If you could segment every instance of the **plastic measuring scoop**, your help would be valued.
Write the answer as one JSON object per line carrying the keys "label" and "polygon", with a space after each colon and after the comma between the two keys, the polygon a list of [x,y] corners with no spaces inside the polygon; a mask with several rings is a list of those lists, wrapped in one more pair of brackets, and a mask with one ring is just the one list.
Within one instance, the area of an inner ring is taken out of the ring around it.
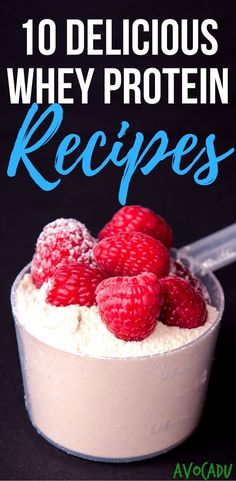
{"label": "plastic measuring scoop", "polygon": [[[49,345],[30,333],[24,326],[24,313],[18,313],[16,298],[18,287],[26,273],[30,272],[30,264],[19,273],[12,287],[11,299],[19,350],[24,388],[26,409],[34,427],[48,442],[70,454],[97,461],[114,462],[124,462],[140,460],[166,452],[184,441],[198,425],[204,405],[214,352],[215,345],[224,308],[224,296],[222,288],[212,271],[224,266],[236,260],[236,224],[233,225],[173,252],[173,256],[191,268],[194,274],[200,278],[208,291],[214,315],[213,321],[206,330],[192,341],[177,348],[160,353],[133,357],[97,357],[80,353],[72,353]],[[37,323],[37,314],[32,321]]]}

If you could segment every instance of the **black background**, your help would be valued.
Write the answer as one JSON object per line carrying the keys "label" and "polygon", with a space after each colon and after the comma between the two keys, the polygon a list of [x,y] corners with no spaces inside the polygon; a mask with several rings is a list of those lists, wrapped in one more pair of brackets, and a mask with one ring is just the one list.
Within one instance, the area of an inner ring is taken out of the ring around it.
{"label": "black background", "polygon": [[[9,67],[24,67],[95,66],[97,74],[91,93],[89,106],[81,106],[78,101],[72,106],[64,106],[64,123],[54,138],[35,158],[38,166],[52,180],[56,178],[53,169],[56,148],[66,133],[78,132],[85,143],[94,130],[103,129],[109,137],[118,132],[121,120],[128,120],[131,126],[127,146],[135,131],[142,130],[147,140],[159,129],[166,129],[172,146],[187,132],[192,132],[199,136],[199,146],[203,147],[206,136],[211,133],[216,134],[216,145],[220,153],[235,145],[235,12],[234,2],[224,1],[220,6],[214,2],[151,2],[147,0],[139,4],[131,0],[118,2],[67,1],[62,5],[52,2],[1,3],[1,48],[0,88],[1,102],[0,155],[1,183],[1,250],[0,277],[1,287],[0,362],[1,386],[0,479],[171,479],[176,462],[201,463],[205,461],[221,463],[235,463],[231,479],[236,478],[235,439],[235,404],[232,397],[235,381],[236,295],[235,264],[216,273],[225,290],[226,304],[220,336],[217,346],[205,411],[199,428],[185,443],[169,453],[145,462],[116,465],[90,462],[71,457],[52,447],[39,437],[32,428],[25,412],[15,337],[9,302],[10,286],[17,272],[31,259],[36,239],[44,224],[58,217],[75,217],[87,224],[94,235],[118,208],[118,188],[122,173],[119,169],[109,166],[96,177],[86,178],[79,168],[64,178],[58,188],[48,193],[41,191],[29,177],[22,165],[14,179],[8,178],[6,172],[10,153],[28,106],[10,106],[5,70]],[[217,37],[219,49],[215,57],[206,57],[201,54],[188,58],[181,54],[170,57],[95,57],[65,58],[63,38],[66,18],[112,18],[115,24],[115,37],[119,44],[121,18],[152,18],[190,18],[214,18],[218,23]],[[205,188],[194,183],[192,173],[180,177],[172,172],[169,161],[165,162],[146,177],[137,172],[131,182],[127,203],[145,205],[166,217],[173,228],[177,247],[181,246],[235,222],[235,188],[236,168],[234,155],[220,163],[218,180]],[[181,105],[178,98],[175,105],[167,105],[165,98],[158,105],[123,105],[119,94],[112,105],[103,105],[101,92],[102,80],[101,73],[104,66],[147,68],[151,66],[164,67],[208,66],[229,68],[229,105]],[[36,54],[32,57],[25,56],[25,32],[20,26],[29,18],[36,20],[51,18],[56,21],[59,33],[56,52],[51,58]]]}

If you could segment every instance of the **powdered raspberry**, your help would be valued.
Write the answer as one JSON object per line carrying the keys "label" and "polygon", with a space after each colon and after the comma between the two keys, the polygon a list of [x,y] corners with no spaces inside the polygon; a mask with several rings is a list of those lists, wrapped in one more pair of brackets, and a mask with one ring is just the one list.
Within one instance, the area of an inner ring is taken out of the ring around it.
{"label": "powdered raspberry", "polygon": [[86,227],[78,221],[74,219],[58,219],[45,226],[38,239],[35,253],[32,260],[31,271],[33,281],[38,288],[53,275],[57,266],[64,261],[83,261],[89,264],[92,260],[92,249],[95,244],[95,240],[94,240]]}
{"label": "powdered raspberry", "polygon": [[104,276],[100,270],[82,262],[70,262],[66,264],[62,264],[57,267],[52,278],[51,278],[47,292],[47,302],[56,306],[67,306],[73,304],[78,304],[82,306],[92,306],[95,302],[95,290],[97,286],[104,278]]}
{"label": "powdered raspberry", "polygon": [[182,278],[189,282],[194,289],[196,291],[204,298],[206,302],[210,302],[210,299],[209,294],[206,288],[199,278],[195,276],[191,270],[179,260],[177,260],[171,259],[170,276],[177,276]]}
{"label": "powdered raspberry", "polygon": [[163,302],[162,290],[156,276],[151,273],[145,273],[134,277],[116,277],[106,279],[99,284],[96,290],[96,298],[100,314],[110,331],[117,337],[126,341],[139,341],[147,337],[153,330],[157,322],[161,306]]}
{"label": "powdered raspberry", "polygon": [[160,320],[165,324],[172,326],[177,326],[183,328],[190,328],[188,329],[199,327],[205,323],[207,315],[206,303],[200,294],[194,290],[188,281],[174,276],[170,276],[160,280],[160,283],[163,289],[164,297],[164,304],[161,311]]}
{"label": "powdered raspberry", "polygon": [[170,227],[162,217],[156,214],[150,209],[137,205],[133,205],[131,206],[126,206],[117,211],[112,218],[99,233],[98,236],[99,240],[124,232],[140,232],[145,233],[161,241],[168,249],[173,243],[173,235]]}
{"label": "powdered raspberry", "polygon": [[102,240],[94,247],[93,252],[96,262],[100,268],[111,275],[129,275],[131,276],[139,274],[143,272],[152,272],[156,274],[158,278],[165,276],[169,273],[170,256],[168,251],[164,245],[159,241],[143,233],[124,233],[111,237],[105,238]]}

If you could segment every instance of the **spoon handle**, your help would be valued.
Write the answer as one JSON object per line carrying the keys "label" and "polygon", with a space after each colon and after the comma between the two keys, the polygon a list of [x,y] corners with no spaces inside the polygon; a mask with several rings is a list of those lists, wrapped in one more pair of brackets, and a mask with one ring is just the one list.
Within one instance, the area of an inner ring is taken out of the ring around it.
{"label": "spoon handle", "polygon": [[204,267],[213,271],[232,263],[236,260],[236,223],[233,224],[225,228],[183,247],[178,250],[179,254],[189,257],[193,257],[198,263]]}

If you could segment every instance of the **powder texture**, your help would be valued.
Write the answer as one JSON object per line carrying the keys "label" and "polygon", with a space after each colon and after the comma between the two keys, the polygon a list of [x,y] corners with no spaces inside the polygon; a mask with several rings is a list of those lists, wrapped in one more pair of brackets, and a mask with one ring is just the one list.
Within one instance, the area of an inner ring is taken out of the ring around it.
{"label": "powder texture", "polygon": [[41,288],[37,289],[32,281],[31,274],[25,274],[16,291],[16,300],[15,310],[18,322],[23,325],[26,330],[43,342],[59,349],[73,353],[80,353],[95,357],[136,357],[161,353],[175,349],[195,340],[210,328],[214,323],[219,313],[213,306],[207,305],[208,316],[206,323],[201,327],[193,329],[186,329],[175,327],[165,325],[159,321],[151,335],[142,341],[134,341],[128,342],[118,339],[110,332],[105,324],[100,317],[97,306],[88,307],[75,305],[64,307],[56,307],[49,304],[45,301],[46,295],[47,283],[43,284]]}

